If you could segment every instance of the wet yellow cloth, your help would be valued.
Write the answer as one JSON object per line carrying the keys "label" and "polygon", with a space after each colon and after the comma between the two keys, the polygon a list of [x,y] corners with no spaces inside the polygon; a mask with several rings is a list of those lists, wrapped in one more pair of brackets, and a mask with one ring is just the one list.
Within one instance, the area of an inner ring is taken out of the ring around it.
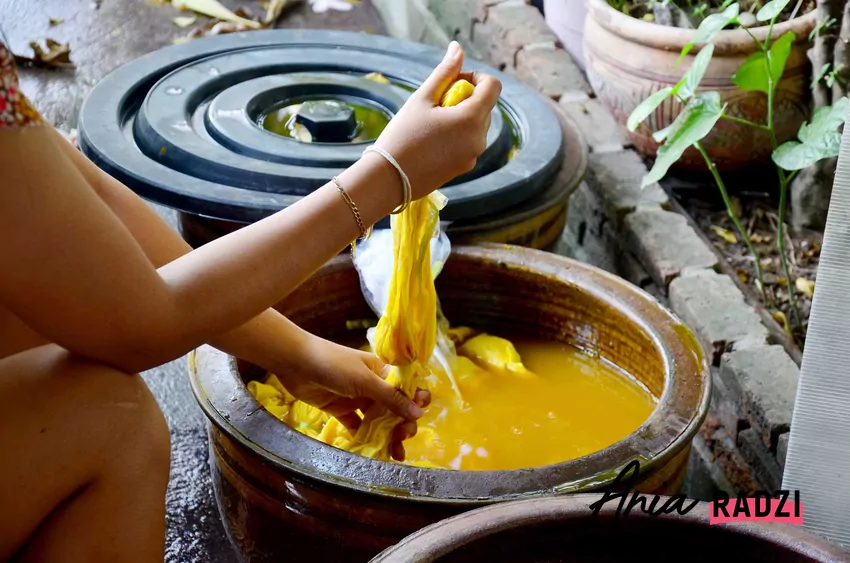
{"label": "wet yellow cloth", "polygon": [[[387,307],[376,328],[374,353],[393,368],[386,380],[412,399],[417,389],[432,381],[429,363],[434,351],[437,335],[437,298],[431,266],[431,239],[438,233],[439,213],[446,203],[445,197],[438,192],[413,202],[403,211],[390,219],[393,238],[394,266]],[[271,376],[265,384],[250,382],[248,388],[257,400],[277,417],[298,431],[332,445],[372,458],[389,460],[392,433],[402,419],[381,405],[374,405],[364,415],[362,424],[354,437],[335,419],[318,409],[295,399],[284,390],[275,376]],[[465,356],[452,359],[451,368],[460,387],[473,388],[481,384],[488,371],[529,375],[512,344],[507,340],[483,334],[471,338],[464,344]],[[454,106],[471,96],[474,90],[473,84],[460,79],[452,85],[441,100],[441,106]],[[469,329],[454,329],[453,339],[467,339],[474,333]],[[423,466],[432,466],[427,462],[417,462]]]}

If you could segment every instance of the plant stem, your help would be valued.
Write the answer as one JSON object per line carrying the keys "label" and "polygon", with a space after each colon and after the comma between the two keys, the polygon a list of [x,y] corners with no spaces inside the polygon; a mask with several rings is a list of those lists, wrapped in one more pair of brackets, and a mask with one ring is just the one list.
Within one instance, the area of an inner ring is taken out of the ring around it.
{"label": "plant stem", "polygon": [[736,123],[766,131],[768,130],[768,127],[745,119],[735,117],[724,113],[721,118],[735,123]]}
{"label": "plant stem", "polygon": [[793,20],[796,16],[802,4],[802,0],[797,0],[797,2],[792,12],[788,21],[789,21]]}
{"label": "plant stem", "polygon": [[705,161],[714,178],[720,192],[728,213],[748,249],[753,256],[756,274],[760,291],[762,292],[766,305],[770,306],[771,302],[768,297],[763,281],[761,265],[758,254],[753,246],[749,236],[740,221],[735,211],[723,181],[715,164],[710,158],[707,153],[699,142],[693,144]]}
{"label": "plant stem", "polygon": [[[800,313],[796,303],[794,282],[791,277],[787,262],[784,235],[784,225],[787,208],[787,195],[789,181],[785,174],[785,170],[780,167],[776,166],[780,182],[780,197],[778,213],[777,238],[777,245],[780,255],[780,260],[787,283],[787,288],[795,322],[802,331],[803,325]],[[770,57],[768,53],[770,37],[775,19],[771,20],[770,32],[763,48],[766,55],[765,62],[768,66],[767,76],[768,80],[767,104],[768,118],[767,123],[773,151],[777,150],[778,144],[774,128],[773,113],[773,106],[775,86],[768,62]]]}

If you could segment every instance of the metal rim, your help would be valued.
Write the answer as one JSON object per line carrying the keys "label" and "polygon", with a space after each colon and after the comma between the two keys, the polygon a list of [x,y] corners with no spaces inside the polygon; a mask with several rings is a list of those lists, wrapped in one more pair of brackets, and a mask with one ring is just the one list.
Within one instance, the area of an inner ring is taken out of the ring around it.
{"label": "metal rim", "polygon": [[[230,76],[233,57],[244,57],[255,62],[253,77],[250,69],[244,69],[239,76],[254,79],[273,73],[270,68],[298,70],[295,59],[277,65],[261,60],[264,53],[297,52],[304,72],[380,72],[405,82],[422,82],[443,56],[442,50],[389,38],[347,32],[300,30],[269,30],[225,35],[168,47],[142,57],[112,72],[95,87],[82,107],[79,127],[81,148],[94,162],[147,199],[189,213],[244,223],[255,222],[298,201],[303,194],[326,182],[341,169],[332,166],[361,153],[363,146],[335,149],[336,160],[321,168],[299,167],[297,177],[304,177],[304,187],[285,194],[274,192],[279,186],[269,186],[268,177],[280,176],[282,163],[255,159],[241,162],[237,167],[271,175],[256,179],[250,186],[234,185],[243,181],[226,174],[216,176],[204,169],[206,176],[178,170],[187,151],[195,156],[209,148],[210,139],[194,139],[172,126],[167,135],[177,143],[162,143],[168,124],[196,125],[189,118],[171,122],[135,118],[137,111],[151,100],[159,102],[153,107],[168,108],[161,98],[170,86],[169,81],[185,68],[205,68],[210,74],[197,73],[197,89],[184,94],[201,98],[192,100],[190,105],[205,102],[207,95]],[[559,127],[544,99],[523,84],[476,61],[469,60],[465,67],[494,74],[503,82],[502,105],[518,127],[524,145],[515,158],[492,171],[494,150],[483,158],[486,166],[443,189],[450,202],[443,215],[446,220],[465,220],[484,215],[492,215],[537,195],[547,187],[560,166],[564,139]],[[489,145],[505,142],[498,116],[491,127]],[[150,144],[140,151],[136,137],[161,144],[153,151]],[[222,152],[206,156],[223,167]],[[397,101],[401,94],[383,96]],[[328,61],[337,59],[336,69]],[[169,114],[159,108],[153,113]]]}
{"label": "metal rim", "polygon": [[[613,295],[617,309],[649,336],[662,358],[666,374],[665,387],[657,407],[643,425],[622,440],[598,452],[574,460],[536,468],[501,471],[454,471],[416,467],[370,459],[338,449],[303,435],[283,424],[257,404],[242,382],[233,359],[208,345],[197,349],[190,364],[190,382],[196,398],[209,420],[229,437],[271,465],[325,483],[412,502],[440,502],[467,506],[564,492],[596,490],[611,482],[628,462],[638,458],[645,471],[671,460],[698,429],[707,411],[711,385],[707,360],[690,350],[695,338],[679,320],[645,292],[602,270],[542,251],[524,249],[521,254],[509,245],[483,244],[453,248],[453,255],[466,259],[494,261],[507,268],[526,268],[529,255],[541,260],[534,265],[543,267],[542,275],[551,276],[600,298]],[[324,274],[352,266],[343,257],[335,259],[324,268]],[[254,435],[274,436],[274,440],[252,440]],[[398,491],[400,482],[407,488],[402,495]],[[363,475],[369,475],[369,483],[363,482]],[[512,482],[508,491],[503,484]],[[617,468],[611,471],[612,459]]]}

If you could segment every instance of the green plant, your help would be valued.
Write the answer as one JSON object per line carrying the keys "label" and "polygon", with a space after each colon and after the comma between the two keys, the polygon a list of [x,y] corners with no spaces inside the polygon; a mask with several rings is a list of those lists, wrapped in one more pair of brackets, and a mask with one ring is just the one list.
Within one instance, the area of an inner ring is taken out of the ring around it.
{"label": "green plant", "polygon": [[[660,144],[654,166],[643,179],[643,186],[659,181],[690,146],[694,147],[703,157],[723,198],[728,214],[753,258],[758,286],[768,307],[773,306],[765,289],[759,257],[733,206],[719,171],[700,143],[712,130],[719,120],[724,119],[767,132],[773,146],[772,160],[776,167],[779,184],[778,220],[776,242],[789,293],[796,323],[802,327],[802,322],[794,297],[794,284],[788,269],[784,227],[788,204],[788,186],[798,172],[824,159],[838,155],[841,138],[838,128],[843,125],[850,100],[843,96],[832,105],[818,108],[809,123],[802,125],[798,133],[798,139],[779,145],[774,131],[774,100],[777,84],[782,77],[795,35],[789,32],[773,40],[773,28],[778,17],[791,0],[772,0],[760,8],[756,15],[756,20],[770,26],[765,42],[759,41],[749,30],[738,23],[740,8],[737,3],[731,4],[722,11],[706,17],[696,31],[693,42],[685,46],[679,59],[679,63],[696,47],[701,46],[690,67],[677,84],[654,93],[644,100],[629,117],[627,126],[632,132],[667,99],[672,97],[684,106],[672,125],[652,135]],[[696,92],[713,55],[713,38],[727,26],[738,26],[746,30],[759,49],[741,65],[732,80],[741,90],[761,92],[767,97],[767,123],[756,123],[726,114],[726,106],[722,105],[719,92]],[[828,77],[828,67],[816,81]],[[799,0],[793,11],[799,8]]]}

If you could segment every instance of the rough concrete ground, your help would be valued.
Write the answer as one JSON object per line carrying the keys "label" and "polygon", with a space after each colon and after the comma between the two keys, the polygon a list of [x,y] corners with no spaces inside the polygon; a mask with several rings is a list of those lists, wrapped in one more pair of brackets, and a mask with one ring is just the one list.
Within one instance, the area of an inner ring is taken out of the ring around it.
{"label": "rough concrete ground", "polygon": [[[0,0],[0,27],[13,51],[22,55],[30,55],[28,43],[49,38],[70,43],[72,59],[77,67],[76,72],[33,70],[21,71],[22,89],[44,115],[57,126],[70,129],[76,125],[76,115],[86,94],[101,78],[120,65],[155,49],[169,45],[173,38],[186,34],[189,30],[177,28],[171,21],[178,14],[172,7],[149,0],[100,0],[99,7],[91,0]],[[215,504],[210,484],[205,420],[190,391],[183,358],[143,374],[163,409],[170,425],[172,436],[172,471],[167,500],[168,526],[165,562],[172,563],[224,563],[236,560],[224,533]],[[294,2],[287,15],[278,23],[278,27],[339,29],[383,33],[384,28],[369,0],[364,0],[350,12],[313,13],[306,2]],[[221,0],[231,9],[246,7],[256,14],[264,13],[257,0]],[[154,205],[160,214],[176,229],[175,212]],[[50,18],[64,18],[62,24],[51,26]]]}

